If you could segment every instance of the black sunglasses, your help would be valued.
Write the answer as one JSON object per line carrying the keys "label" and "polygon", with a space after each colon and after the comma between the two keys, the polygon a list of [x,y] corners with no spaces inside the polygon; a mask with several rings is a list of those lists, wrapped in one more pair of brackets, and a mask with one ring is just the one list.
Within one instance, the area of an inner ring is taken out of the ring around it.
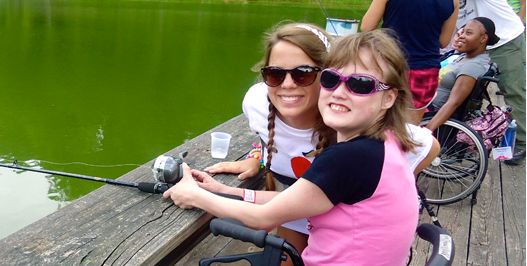
{"label": "black sunglasses", "polygon": [[284,69],[279,67],[273,66],[266,66],[261,69],[261,73],[264,81],[268,86],[273,87],[279,86],[285,80],[287,73],[290,73],[293,80],[297,85],[302,86],[308,86],[314,83],[316,79],[318,72],[322,70],[322,68],[315,66],[306,65],[302,65],[292,69]]}
{"label": "black sunglasses", "polygon": [[378,91],[386,90],[391,88],[391,86],[380,81],[372,75],[364,74],[360,74],[356,73],[349,76],[344,76],[338,72],[334,70],[330,69],[326,69],[322,71],[321,76],[320,83],[321,81],[321,87],[328,91],[332,91],[337,89],[341,82],[345,82],[346,86],[351,93],[356,95],[365,96],[370,95]]}

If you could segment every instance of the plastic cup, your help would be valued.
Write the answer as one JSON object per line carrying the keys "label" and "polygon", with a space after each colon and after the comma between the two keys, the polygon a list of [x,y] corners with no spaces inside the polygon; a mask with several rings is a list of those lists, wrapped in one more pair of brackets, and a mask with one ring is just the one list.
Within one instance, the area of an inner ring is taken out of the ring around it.
{"label": "plastic cup", "polygon": [[224,159],[227,155],[231,137],[231,135],[226,133],[220,132],[215,132],[211,133],[211,156],[214,158]]}

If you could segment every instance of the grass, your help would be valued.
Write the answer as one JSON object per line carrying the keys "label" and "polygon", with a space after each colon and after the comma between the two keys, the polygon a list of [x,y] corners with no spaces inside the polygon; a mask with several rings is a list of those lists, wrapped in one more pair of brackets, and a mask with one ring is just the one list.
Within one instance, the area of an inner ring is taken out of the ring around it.
{"label": "grass", "polygon": [[[241,3],[261,3],[282,4],[299,4],[319,6],[319,0],[201,0],[202,3],[211,2]],[[363,7],[368,8],[372,0],[320,0],[325,7]],[[171,0],[174,1],[188,2],[190,0]],[[194,0],[190,2],[195,2]]]}

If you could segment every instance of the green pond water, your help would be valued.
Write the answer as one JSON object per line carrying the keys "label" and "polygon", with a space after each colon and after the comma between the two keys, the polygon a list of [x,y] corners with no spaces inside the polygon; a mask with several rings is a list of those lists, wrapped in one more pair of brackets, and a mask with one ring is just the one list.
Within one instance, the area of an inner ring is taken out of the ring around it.
{"label": "green pond water", "polygon": [[[279,4],[251,2],[247,3],[95,0],[30,0],[26,1],[4,0],[0,4],[0,160],[7,165],[17,159],[20,165],[114,179],[167,151],[241,113],[241,102],[246,91],[256,80],[258,75],[249,69],[262,58],[261,35],[281,20],[311,22],[325,28],[326,18],[317,4]],[[15,170],[0,167],[0,239],[12,233],[100,187],[102,183]],[[333,6],[326,11],[333,17],[360,19],[367,7]]]}

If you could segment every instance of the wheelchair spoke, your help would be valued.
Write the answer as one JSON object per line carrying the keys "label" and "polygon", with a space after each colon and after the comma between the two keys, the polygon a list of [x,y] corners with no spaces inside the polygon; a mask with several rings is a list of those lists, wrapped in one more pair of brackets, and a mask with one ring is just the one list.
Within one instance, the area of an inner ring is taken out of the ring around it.
{"label": "wheelchair spoke", "polygon": [[[422,171],[417,180],[417,185],[425,194],[430,203],[439,204],[446,204],[458,201],[466,197],[475,191],[479,186],[486,172],[487,164],[487,154],[482,141],[478,134],[462,122],[450,118],[446,123],[434,131],[434,135],[439,141],[441,146],[441,150],[439,155],[432,164]],[[460,132],[467,135],[473,143],[467,143],[458,141],[457,137]],[[422,125],[427,123],[429,120],[423,120]]]}

